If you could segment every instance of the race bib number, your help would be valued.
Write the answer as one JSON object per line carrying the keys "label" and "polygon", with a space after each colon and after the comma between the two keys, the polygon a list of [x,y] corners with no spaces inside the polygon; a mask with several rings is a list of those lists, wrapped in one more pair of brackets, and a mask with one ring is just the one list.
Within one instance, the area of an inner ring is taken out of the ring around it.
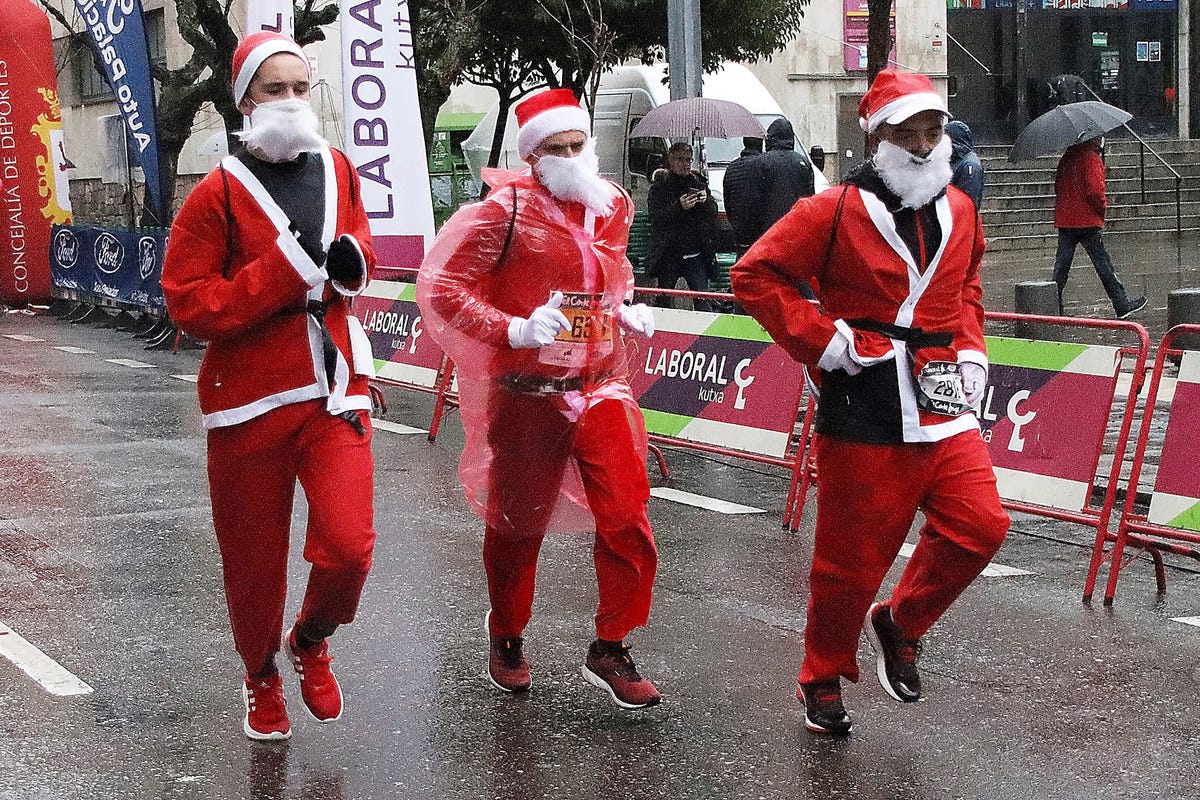
{"label": "race bib number", "polygon": [[612,351],[614,334],[613,313],[602,308],[603,294],[564,292],[560,309],[569,322],[569,328],[558,333],[554,342],[541,348],[539,352],[539,362],[564,367],[583,367],[591,360],[608,356]]}
{"label": "race bib number", "polygon": [[924,410],[941,415],[953,417],[960,416],[971,409],[966,399],[958,363],[941,361],[933,361],[926,364],[916,376],[916,384],[918,405]]}

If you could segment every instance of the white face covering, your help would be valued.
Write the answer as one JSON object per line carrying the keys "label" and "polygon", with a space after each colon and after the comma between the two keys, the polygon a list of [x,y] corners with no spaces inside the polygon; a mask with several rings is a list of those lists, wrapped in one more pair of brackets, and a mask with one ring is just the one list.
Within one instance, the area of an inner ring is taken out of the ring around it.
{"label": "white face covering", "polygon": [[582,151],[576,157],[540,156],[533,166],[533,171],[542,184],[559,200],[581,203],[598,215],[606,216],[613,212],[613,192],[607,181],[600,177],[595,138],[590,138]]}
{"label": "white face covering", "polygon": [[880,140],[873,161],[886,186],[902,200],[905,206],[914,209],[922,207],[934,198],[948,185],[953,173],[950,163],[952,143],[948,136],[944,136],[938,145],[925,157],[917,156],[886,140]]}
{"label": "white face covering", "polygon": [[250,128],[236,134],[255,155],[267,161],[277,163],[296,159],[301,153],[319,151],[328,146],[327,140],[322,137],[319,131],[319,122],[308,101],[292,98],[256,104],[250,116]]}

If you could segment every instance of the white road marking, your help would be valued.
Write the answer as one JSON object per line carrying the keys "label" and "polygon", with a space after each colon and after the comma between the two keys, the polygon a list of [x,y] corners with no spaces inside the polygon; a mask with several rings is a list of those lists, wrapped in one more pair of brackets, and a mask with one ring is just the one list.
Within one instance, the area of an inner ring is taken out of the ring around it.
{"label": "white road marking", "polygon": [[59,350],[63,352],[74,354],[94,354],[94,351],[84,348],[72,346],[55,346],[53,349]]}
{"label": "white road marking", "polygon": [[1173,621],[1193,626],[1200,627],[1200,616],[1193,616],[1191,617],[1183,617],[1169,618]]}
{"label": "white road marking", "polygon": [[[1024,575],[1033,575],[1037,573],[1017,568],[993,563],[989,563],[980,574],[981,577],[1008,577]],[[901,548],[899,554],[901,557],[910,558],[916,546],[906,542]]]}
{"label": "white road marking", "polygon": [[157,365],[130,359],[119,358],[117,359],[105,359],[106,362],[135,369],[153,368],[157,368]]}
{"label": "white road marking", "polygon": [[22,342],[42,342],[46,341],[45,339],[23,334],[7,334],[3,337]]}
{"label": "white road marking", "polygon": [[371,424],[373,428],[399,434],[407,434],[428,433],[427,430],[409,426],[380,419],[372,419]]}
{"label": "white road marking", "polygon": [[651,495],[663,499],[725,514],[743,514],[766,513],[765,510],[682,491],[666,487],[651,488]]}
{"label": "white road marking", "polygon": [[198,375],[192,374],[174,374],[169,377],[183,381],[194,383],[198,383]]}
{"label": "white road marking", "polygon": [[0,653],[50,693],[59,696],[72,696],[92,693],[92,688],[3,623],[0,623]]}

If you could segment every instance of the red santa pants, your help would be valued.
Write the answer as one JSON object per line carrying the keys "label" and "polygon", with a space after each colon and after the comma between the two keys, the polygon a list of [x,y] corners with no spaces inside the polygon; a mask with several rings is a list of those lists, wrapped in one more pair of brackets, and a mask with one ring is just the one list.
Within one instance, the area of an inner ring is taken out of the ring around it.
{"label": "red santa pants", "polygon": [[241,424],[213,429],[208,432],[208,467],[214,524],[221,554],[227,603],[236,647],[250,673],[257,673],[280,648],[287,586],[288,555],[294,492],[298,478],[308,502],[308,520],[303,554],[311,567],[298,623],[343,624],[353,620],[371,562],[375,535],[373,527],[373,459],[370,447],[371,431],[368,414],[359,413],[368,433],[361,437],[347,421],[325,412],[323,399],[283,406]]}
{"label": "red santa pants", "polygon": [[488,440],[494,453],[489,491],[493,523],[486,528],[483,553],[492,610],[490,625],[492,636],[520,636],[531,618],[537,560],[548,520],[557,499],[564,470],[572,457],[577,464],[596,527],[593,554],[599,597],[595,623],[597,637],[617,642],[648,620],[658,557],[647,514],[649,487],[644,457],[637,444],[641,418],[618,400],[604,400],[589,408],[575,424],[568,421],[550,398],[501,392]]}
{"label": "red santa pants", "polygon": [[920,508],[926,519],[917,545],[887,603],[897,626],[908,639],[922,637],[999,551],[1010,522],[1001,506],[990,458],[979,432],[969,431],[932,444],[874,445],[817,437],[818,509],[805,640],[805,654],[799,675],[800,683],[842,677],[856,682],[859,674],[855,656],[866,613],[896,557]]}

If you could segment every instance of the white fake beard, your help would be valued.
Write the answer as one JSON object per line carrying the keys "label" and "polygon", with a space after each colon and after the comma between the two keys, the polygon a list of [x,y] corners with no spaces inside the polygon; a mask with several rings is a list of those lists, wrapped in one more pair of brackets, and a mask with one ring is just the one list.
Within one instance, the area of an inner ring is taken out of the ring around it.
{"label": "white fake beard", "polygon": [[944,137],[925,159],[917,156],[886,140],[881,140],[874,157],[874,164],[886,186],[901,199],[906,207],[917,209],[928,203],[946,188],[953,174],[950,162],[952,143],[948,135]]}
{"label": "white fake beard", "polygon": [[319,133],[319,121],[308,102],[297,99],[287,99],[257,104],[250,115],[250,128],[236,134],[254,154],[270,162],[279,163],[296,159],[301,153],[320,151],[328,146],[328,141]]}
{"label": "white fake beard", "polygon": [[613,212],[613,193],[607,181],[599,175],[599,167],[594,138],[590,138],[583,150],[576,157],[541,156],[532,168],[542,184],[559,200],[580,203],[600,216],[607,216]]}

